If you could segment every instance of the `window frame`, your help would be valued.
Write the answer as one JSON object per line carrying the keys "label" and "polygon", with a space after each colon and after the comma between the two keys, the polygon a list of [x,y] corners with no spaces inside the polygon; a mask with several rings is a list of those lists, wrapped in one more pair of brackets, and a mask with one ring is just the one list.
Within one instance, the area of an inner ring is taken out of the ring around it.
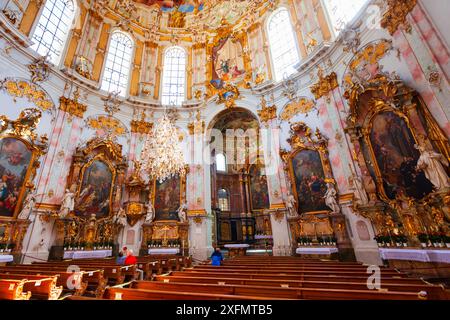
{"label": "window frame", "polygon": [[[223,212],[230,212],[231,210],[230,194],[228,190],[224,188],[219,188],[217,191],[217,204],[219,209]],[[221,206],[221,201],[219,201],[223,199],[226,200],[227,206],[227,210],[223,210]],[[226,198],[220,197],[220,191],[224,190],[226,194]]]}
{"label": "window frame", "polygon": [[[71,38],[73,31],[72,25],[73,26],[75,20],[79,14],[79,5],[77,0],[71,0],[73,7],[73,16],[68,29],[62,46],[60,55],[58,57],[58,62],[48,61],[59,68],[64,64],[68,48],[70,36]],[[34,40],[33,39],[40,22],[40,20],[43,14],[45,7],[49,0],[45,0],[45,1],[40,7],[38,11],[34,22],[28,36],[31,42],[34,44]],[[31,44],[30,47],[31,51],[36,55],[42,56],[38,51],[33,49]]]}
{"label": "window frame", "polygon": [[[320,3],[325,14],[326,20],[328,24],[329,28],[332,33],[334,41],[339,36],[340,32],[338,33],[334,26],[332,16],[328,7],[325,2],[325,0],[320,0]],[[367,8],[371,1],[369,0],[364,0],[365,2],[361,7],[355,14],[352,19],[347,22],[346,25],[350,24],[359,15],[364,11],[364,8]]]}
{"label": "window frame", "polygon": [[[288,15],[289,20],[291,27],[294,40],[295,48],[297,52],[298,58],[298,63],[302,62],[302,57],[300,49],[298,36],[294,26],[292,17],[289,8],[283,5],[281,5],[274,11],[268,16],[265,22],[265,27],[266,39],[268,43],[268,52],[270,57],[269,61],[271,68],[273,81],[277,83],[282,82],[285,78],[277,79],[276,74],[275,62],[273,54],[271,47],[270,38],[270,33],[269,26],[273,18],[278,12],[282,11],[286,11]],[[288,76],[289,77],[296,73],[296,69],[295,72]]]}
{"label": "window frame", "polygon": [[102,88],[107,61],[108,56],[111,45],[112,37],[114,33],[121,33],[129,37],[132,42],[132,49],[130,55],[130,61],[128,78],[124,96],[118,95],[123,98],[128,98],[130,94],[130,87],[132,75],[133,69],[132,71],[132,66],[134,61],[136,46],[136,40],[133,35],[118,28],[114,28],[110,33],[110,35],[108,38],[108,43],[106,48],[99,82],[100,90],[106,93],[110,93],[110,92]]}
{"label": "window frame", "polygon": [[[223,153],[219,153],[215,155],[215,157],[216,171],[219,172],[226,173],[228,171],[227,168],[227,158],[225,154]],[[224,164],[224,170],[219,170],[217,164],[218,163],[217,158],[219,156],[223,156]]]}
{"label": "window frame", "polygon": [[[173,49],[179,49],[183,51],[184,55],[185,64],[184,73],[184,81],[183,100],[180,105],[176,104],[173,106],[178,107],[182,107],[183,103],[183,102],[187,100],[187,90],[188,92],[187,84],[187,80],[188,58],[188,53],[186,49],[180,46],[169,46],[164,49],[162,55],[162,69],[160,83],[160,93],[159,91],[160,101],[162,105],[164,105],[163,101],[164,85],[164,73],[166,65],[166,62],[167,52]],[[171,106],[169,103],[167,106]]]}

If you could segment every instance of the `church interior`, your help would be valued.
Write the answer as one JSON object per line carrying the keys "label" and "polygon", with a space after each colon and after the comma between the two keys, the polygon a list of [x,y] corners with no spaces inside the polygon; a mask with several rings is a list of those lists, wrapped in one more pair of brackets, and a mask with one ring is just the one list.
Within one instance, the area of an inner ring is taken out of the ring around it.
{"label": "church interior", "polygon": [[446,0],[83,0],[0,0],[0,300],[250,300],[279,299],[312,300],[450,300],[450,85],[450,10]]}

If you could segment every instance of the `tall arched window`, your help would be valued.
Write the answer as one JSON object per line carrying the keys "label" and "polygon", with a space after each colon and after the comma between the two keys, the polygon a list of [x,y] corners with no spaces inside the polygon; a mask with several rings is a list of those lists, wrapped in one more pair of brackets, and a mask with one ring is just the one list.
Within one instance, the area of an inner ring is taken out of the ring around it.
{"label": "tall arched window", "polygon": [[350,22],[361,9],[369,0],[353,0],[349,1],[337,0],[323,0],[332,24],[333,29],[336,35]]}
{"label": "tall arched window", "polygon": [[55,64],[58,64],[61,58],[63,49],[68,35],[69,30],[74,18],[75,10],[75,6],[73,0],[47,0],[45,4],[32,37],[33,45],[30,47],[43,56],[48,55],[51,62]]}
{"label": "tall arched window", "polygon": [[162,105],[174,105],[181,106],[185,98],[186,65],[186,53],[181,47],[172,47],[167,49],[165,54],[162,83]]}
{"label": "tall arched window", "polygon": [[134,42],[128,34],[120,31],[114,31],[111,36],[110,42],[105,65],[102,81],[101,89],[110,92],[118,92],[122,96],[126,96],[128,86],[131,62],[133,52]]}
{"label": "tall arched window", "polygon": [[268,21],[268,37],[270,48],[274,72],[276,81],[282,80],[284,76],[288,76],[295,72],[294,66],[300,62],[300,58],[294,32],[288,10],[285,8],[280,8],[272,14]]}
{"label": "tall arched window", "polygon": [[224,154],[220,153],[216,155],[216,170],[219,171],[225,172],[226,170],[226,158]]}
{"label": "tall arched window", "polygon": [[218,205],[220,210],[223,211],[230,211],[229,195],[227,190],[225,189],[219,189],[218,194]]}

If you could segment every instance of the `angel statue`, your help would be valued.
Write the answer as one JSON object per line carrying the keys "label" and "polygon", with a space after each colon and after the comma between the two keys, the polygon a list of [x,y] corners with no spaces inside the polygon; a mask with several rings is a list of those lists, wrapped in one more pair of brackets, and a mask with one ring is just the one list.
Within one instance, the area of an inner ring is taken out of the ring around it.
{"label": "angel statue", "polygon": [[180,222],[186,222],[187,220],[186,214],[187,206],[186,202],[183,202],[180,206],[178,210],[178,215]]}
{"label": "angel statue", "polygon": [[116,214],[113,221],[114,223],[119,225],[123,227],[126,227],[127,223],[127,216],[124,209],[121,207]]}
{"label": "angel statue", "polygon": [[288,210],[288,213],[290,217],[294,217],[298,216],[298,213],[296,209],[296,201],[294,196],[289,192],[286,198],[286,206]]}
{"label": "angel statue", "polygon": [[417,163],[417,170],[422,170],[425,174],[426,178],[431,182],[437,191],[446,190],[444,189],[450,188],[450,180],[447,174],[444,166],[448,166],[449,164],[448,160],[441,154],[428,149],[423,145],[418,145],[414,146],[420,151],[420,156]]}
{"label": "angel statue", "polygon": [[22,209],[18,216],[18,219],[25,220],[27,220],[29,217],[36,203],[36,201],[37,195],[33,192],[29,192],[24,202],[23,208]]}
{"label": "angel statue", "polygon": [[76,194],[69,189],[66,189],[65,194],[64,194],[60,210],[58,214],[60,219],[64,219],[74,210],[74,206],[75,202],[74,199]]}
{"label": "angel statue", "polygon": [[340,208],[336,200],[337,192],[333,184],[331,183],[327,183],[327,190],[324,197],[323,198],[325,199],[325,203],[328,207],[332,209],[332,213],[338,213],[340,212]]}
{"label": "angel statue", "polygon": [[147,207],[147,212],[145,218],[144,223],[148,224],[152,223],[155,218],[155,210],[152,201],[149,201]]}

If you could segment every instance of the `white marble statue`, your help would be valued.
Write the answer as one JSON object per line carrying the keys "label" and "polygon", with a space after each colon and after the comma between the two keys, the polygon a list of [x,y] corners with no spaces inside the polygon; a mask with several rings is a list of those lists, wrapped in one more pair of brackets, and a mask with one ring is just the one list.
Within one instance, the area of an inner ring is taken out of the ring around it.
{"label": "white marble statue", "polygon": [[340,212],[340,208],[336,200],[337,192],[333,184],[331,183],[327,183],[327,190],[324,197],[325,199],[325,203],[331,210],[332,208],[332,213],[338,213]]}
{"label": "white marble statue", "polygon": [[118,212],[116,214],[114,219],[114,223],[115,223],[123,227],[126,227],[127,223],[127,216],[124,209],[122,208],[120,208]]}
{"label": "white marble statue", "polygon": [[36,201],[37,195],[33,192],[29,192],[24,202],[23,208],[22,209],[18,216],[18,219],[25,220],[27,220],[29,217],[36,203]]}
{"label": "white marble statue", "polygon": [[356,198],[356,203],[363,205],[368,205],[369,201],[368,195],[366,191],[361,177],[357,175],[352,171],[351,181],[352,183]]}
{"label": "white marble statue", "polygon": [[294,217],[298,216],[298,213],[296,209],[296,200],[294,196],[290,193],[289,192],[286,198],[286,208],[288,209],[288,213],[290,217]]}
{"label": "white marble statue", "polygon": [[155,210],[151,200],[148,204],[147,207],[147,212],[146,214],[144,223],[148,224],[153,222],[153,221],[155,218]]}
{"label": "white marble statue", "polygon": [[417,169],[422,170],[425,174],[426,178],[431,182],[437,191],[443,190],[450,187],[450,180],[447,174],[444,166],[448,166],[449,164],[447,159],[442,155],[438,153],[431,150],[427,150],[426,146],[420,145],[415,147],[420,151],[420,155],[421,154],[417,163]]}
{"label": "white marble statue", "polygon": [[187,206],[186,202],[183,202],[180,206],[178,210],[178,215],[180,222],[186,222],[187,220],[186,214]]}
{"label": "white marble statue", "polygon": [[74,202],[75,194],[76,193],[74,193],[68,189],[66,189],[66,191],[64,195],[59,213],[59,218],[65,219],[74,209],[75,201]]}

